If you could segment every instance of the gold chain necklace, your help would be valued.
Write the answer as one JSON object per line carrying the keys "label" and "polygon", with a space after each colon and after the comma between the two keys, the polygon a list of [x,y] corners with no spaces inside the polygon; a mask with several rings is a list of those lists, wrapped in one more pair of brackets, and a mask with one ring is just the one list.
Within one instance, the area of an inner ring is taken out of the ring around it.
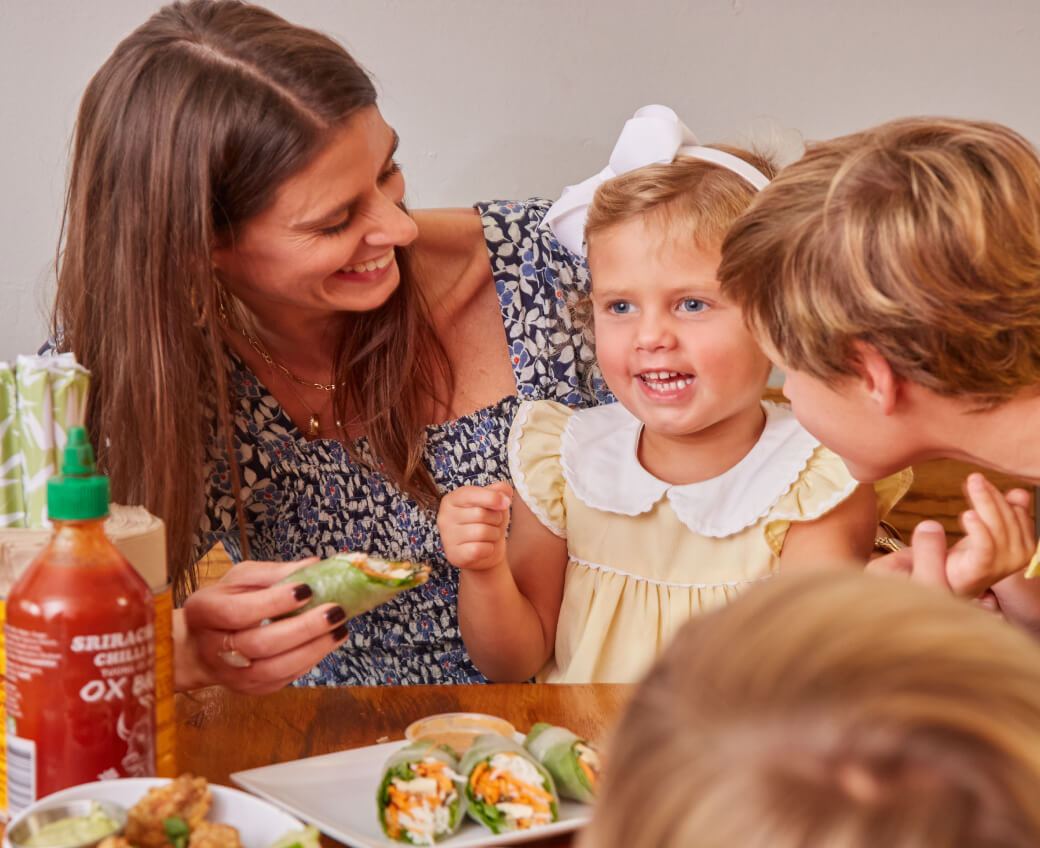
{"label": "gold chain necklace", "polygon": [[249,344],[270,368],[276,368],[294,381],[303,385],[330,393],[334,392],[336,388],[335,382],[327,384],[305,380],[292,373],[288,368],[273,359],[257,339],[247,332],[246,328],[239,328],[241,333]]}
{"label": "gold chain necklace", "polygon": [[[313,410],[291,383],[286,384],[309,414],[307,437],[314,438],[319,436],[321,427],[319,415],[330,402],[334,402],[335,383],[327,384],[305,380],[292,373],[288,368],[273,359],[260,342],[243,327],[237,328],[250,346],[262,359],[272,372],[277,369],[294,382],[329,393],[331,397],[317,410]],[[232,327],[225,306],[223,287],[218,285],[217,295],[219,316],[226,327]],[[344,437],[341,421],[335,420],[340,438]]]}
{"label": "gold chain necklace", "polygon": [[[295,375],[284,366],[273,359],[260,342],[243,328],[239,328],[241,333],[249,344],[271,370],[278,369],[292,380],[305,386],[321,390],[330,393],[330,398],[317,410],[312,409],[296,389],[289,383],[289,387],[309,414],[307,434],[309,438],[318,438],[321,425],[319,415],[334,398],[336,387],[335,383],[326,384],[305,380]],[[336,419],[336,425],[342,436],[342,423]]]}

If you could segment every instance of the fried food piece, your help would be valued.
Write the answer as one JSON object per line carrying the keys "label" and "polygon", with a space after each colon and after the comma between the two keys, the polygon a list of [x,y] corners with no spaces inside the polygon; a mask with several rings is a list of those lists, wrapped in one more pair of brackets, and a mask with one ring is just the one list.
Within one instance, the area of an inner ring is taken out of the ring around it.
{"label": "fried food piece", "polygon": [[212,796],[205,778],[182,775],[168,784],[151,789],[130,811],[124,837],[134,848],[169,848],[169,842],[163,822],[163,818],[180,817],[192,831],[203,821],[212,804]]}
{"label": "fried food piece", "polygon": [[235,827],[224,824],[211,822],[206,820],[192,828],[188,843],[188,848],[242,848],[239,833]]}
{"label": "fried food piece", "polygon": [[128,840],[123,835],[117,836],[109,836],[105,838],[98,844],[97,848],[134,848]]}

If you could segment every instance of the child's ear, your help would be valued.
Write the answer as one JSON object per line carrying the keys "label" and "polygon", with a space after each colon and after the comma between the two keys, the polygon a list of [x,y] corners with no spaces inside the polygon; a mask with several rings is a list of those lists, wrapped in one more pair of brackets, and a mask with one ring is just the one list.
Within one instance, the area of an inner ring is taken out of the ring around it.
{"label": "child's ear", "polygon": [[855,355],[855,367],[869,396],[877,403],[882,414],[888,415],[894,410],[899,394],[899,378],[894,373],[886,358],[870,343],[855,340],[853,344]]}

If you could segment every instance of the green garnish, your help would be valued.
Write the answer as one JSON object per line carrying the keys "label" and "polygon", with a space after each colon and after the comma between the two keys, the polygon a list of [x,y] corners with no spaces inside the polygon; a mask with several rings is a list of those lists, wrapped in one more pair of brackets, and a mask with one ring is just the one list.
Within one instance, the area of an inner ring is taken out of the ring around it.
{"label": "green garnish", "polygon": [[175,848],[186,848],[190,832],[188,825],[182,818],[174,816],[163,818],[163,825],[168,839]]}

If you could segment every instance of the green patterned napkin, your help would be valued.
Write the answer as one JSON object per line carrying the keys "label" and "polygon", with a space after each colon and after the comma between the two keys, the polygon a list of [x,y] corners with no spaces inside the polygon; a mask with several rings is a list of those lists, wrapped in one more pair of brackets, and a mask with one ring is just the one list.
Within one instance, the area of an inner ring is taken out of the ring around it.
{"label": "green patterned napkin", "polygon": [[24,526],[24,501],[22,493],[22,471],[23,467],[17,401],[15,370],[8,362],[0,362],[0,527],[13,526]]}
{"label": "green patterned napkin", "polygon": [[[3,421],[11,420],[0,444],[0,469],[4,469],[3,484],[4,499],[0,504],[0,526],[43,526],[46,521],[46,482],[57,472],[69,427],[83,425],[89,374],[69,352],[60,355],[18,356],[14,372],[15,415],[9,415],[6,407],[0,406]],[[20,477],[20,489],[9,497],[7,491],[19,488],[8,481]],[[3,388],[6,402],[10,393],[5,382]]]}

